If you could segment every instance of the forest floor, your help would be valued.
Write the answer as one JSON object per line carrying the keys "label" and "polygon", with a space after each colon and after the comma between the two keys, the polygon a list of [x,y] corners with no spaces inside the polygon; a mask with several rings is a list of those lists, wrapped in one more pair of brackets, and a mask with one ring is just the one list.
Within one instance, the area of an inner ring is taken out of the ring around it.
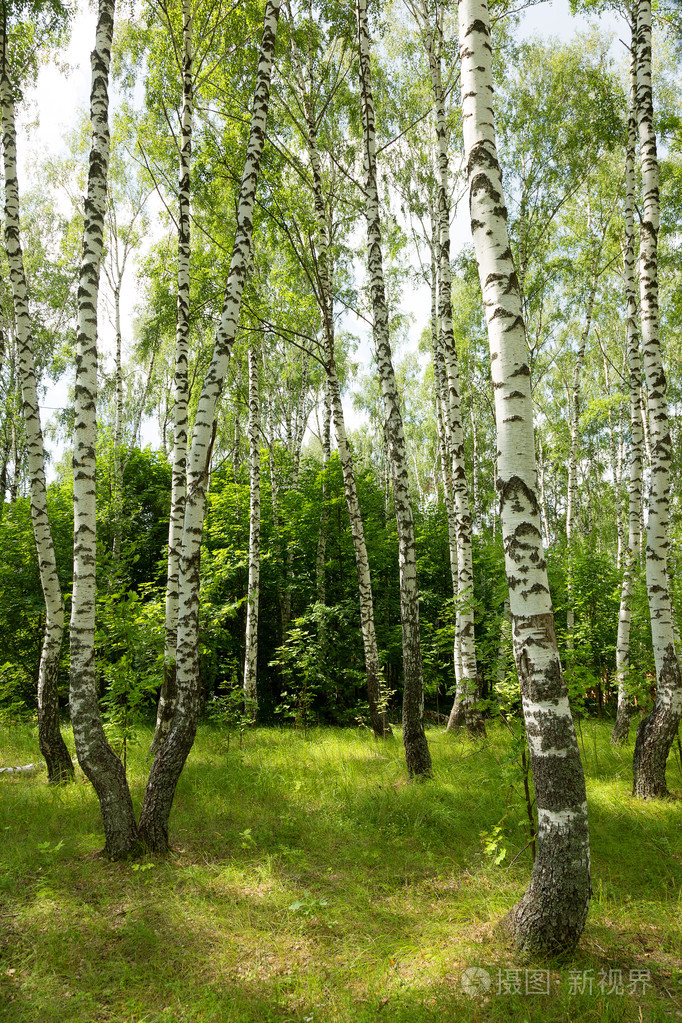
{"label": "forest floor", "polygon": [[[172,855],[112,864],[98,854],[103,841],[96,795],[83,777],[67,788],[49,788],[44,777],[0,777],[0,1018],[8,1023],[274,1023],[477,1021],[647,1023],[682,1018],[682,801],[638,802],[631,797],[631,748],[611,749],[607,723],[582,722],[590,817],[594,896],[579,950],[561,961],[519,955],[505,946],[493,927],[523,891],[529,877],[528,820],[510,736],[499,722],[491,725],[483,745],[433,728],[428,735],[434,761],[434,780],[419,785],[406,782],[401,738],[378,744],[366,731],[319,728],[306,735],[277,728],[246,732],[242,744],[213,727],[202,728],[177,789],[171,825]],[[1,766],[14,766],[38,759],[36,731],[29,725],[0,726]],[[149,732],[141,731],[127,760],[136,805],[144,790]],[[682,794],[682,774],[676,754],[669,759],[670,790]]]}

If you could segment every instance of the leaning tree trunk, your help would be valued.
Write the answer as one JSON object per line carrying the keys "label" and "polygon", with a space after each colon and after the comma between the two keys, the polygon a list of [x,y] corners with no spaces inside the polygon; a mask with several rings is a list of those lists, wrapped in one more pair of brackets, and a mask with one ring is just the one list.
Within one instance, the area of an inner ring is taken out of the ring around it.
{"label": "leaning tree trunk", "polygon": [[[447,727],[464,726],[473,734],[486,734],[483,718],[476,706],[479,693],[475,640],[473,598],[473,563],[472,542],[473,524],[466,476],[459,371],[452,321],[450,254],[450,216],[448,138],[441,70],[441,43],[429,25],[424,36],[431,75],[436,121],[438,148],[439,289],[438,294],[439,343],[447,378],[447,398],[443,410],[446,417],[446,434],[451,460],[451,472],[457,531],[457,564],[458,580],[456,622],[456,694]],[[435,31],[440,32],[439,23]]]}
{"label": "leaning tree trunk", "polygon": [[510,249],[502,181],[495,140],[489,18],[485,0],[459,0],[462,105],[465,157],[469,181],[471,222],[489,338],[497,424],[498,484],[515,658],[518,670],[538,813],[537,853],[528,889],[503,921],[504,928],[520,948],[553,952],[574,947],[583,930],[591,894],[588,819],[584,776],[558,651],[543,548],[538,500],[529,365],[520,291]]}
{"label": "leaning tree trunk", "polygon": [[114,0],[99,0],[95,48],[92,53],[92,80],[91,103],[92,145],[90,154],[83,240],[83,252],[79,279],[76,370],[74,397],[74,571],[71,619],[70,670],[70,708],[78,761],[97,792],[103,818],[106,854],[116,858],[131,854],[139,845],[138,830],[123,766],[106,740],[98,705],[98,683],[95,670],[96,544],[96,479],[97,313],[109,153],[108,100],[108,78],[114,19]]}
{"label": "leaning tree trunk", "polygon": [[140,816],[140,833],[148,848],[159,852],[168,850],[168,826],[175,789],[196,733],[200,701],[199,656],[199,562],[212,443],[215,432],[217,402],[221,394],[229,357],[238,325],[243,289],[250,261],[255,196],[265,136],[280,0],[267,0],[256,87],[253,100],[250,133],[240,191],[231,263],[220,324],[217,332],[213,355],[200,395],[189,458],[187,488],[180,564],[178,628],[176,662],[177,700],[171,728],[153,762]]}
{"label": "leaning tree trunk", "polygon": [[251,722],[255,722],[258,708],[257,685],[260,556],[260,531],[261,521],[260,498],[260,418],[259,395],[259,356],[254,344],[250,344],[248,353],[249,407],[248,427],[250,471],[249,548],[249,561],[245,653],[243,690],[246,714]]}
{"label": "leaning tree trunk", "polygon": [[[58,783],[74,778],[73,762],[60,732],[57,680],[64,622],[64,608],[47,505],[43,438],[40,420],[30,313],[20,233],[19,190],[18,192],[14,102],[6,65],[6,23],[4,17],[0,21],[0,41],[2,124],[5,186],[5,243],[12,287],[19,375],[21,383],[31,494],[31,517],[46,611],[45,630],[38,674],[38,735],[40,750],[46,762],[49,782]],[[5,501],[3,486],[0,501]]]}
{"label": "leaning tree trunk", "polygon": [[668,582],[667,567],[671,442],[666,395],[667,385],[660,352],[657,267],[657,255],[660,214],[659,199],[659,177],[653,114],[651,68],[651,0],[639,0],[634,6],[636,33],[634,42],[637,66],[636,100],[642,172],[643,198],[640,234],[640,309],[644,372],[647,386],[649,428],[651,447],[651,478],[646,547],[646,575],[657,678],[657,693],[653,710],[640,724],[636,738],[633,768],[633,794],[643,798],[667,795],[666,762],[682,716],[682,684],[674,639],[673,612]]}
{"label": "leaning tree trunk", "polygon": [[369,273],[374,323],[373,327],[377,362],[385,410],[399,548],[400,591],[404,680],[403,705],[403,737],[408,771],[411,776],[422,777],[431,775],[431,758],[423,724],[424,701],[422,660],[419,625],[419,605],[414,526],[408,476],[408,467],[403,427],[392,361],[384,281],[376,161],[375,117],[371,85],[369,51],[370,45],[367,17],[366,0],[357,0],[356,7],[358,28],[363,127],[365,186]]}
{"label": "leaning tree trunk", "polygon": [[626,190],[623,259],[627,309],[627,332],[631,437],[629,459],[628,510],[628,544],[625,554],[616,649],[616,671],[618,690],[618,702],[616,718],[611,737],[612,744],[622,744],[628,740],[631,719],[635,709],[629,684],[631,612],[635,578],[639,569],[641,540],[640,523],[641,508],[643,431],[640,410],[641,380],[641,368],[635,271],[635,232],[634,221],[635,199],[635,156],[637,136],[636,109],[636,64],[633,44],[631,59],[631,83],[625,175]]}
{"label": "leaning tree trunk", "polygon": [[174,387],[174,431],[171,503],[169,525],[166,594],[165,605],[164,678],[158,704],[156,724],[151,750],[155,752],[164,742],[170,729],[176,703],[176,653],[178,608],[179,604],[178,579],[186,492],[189,322],[191,242],[191,155],[194,99],[193,88],[192,13],[191,0],[183,0],[183,49],[182,70],[183,92],[179,161],[179,189],[177,306]]}

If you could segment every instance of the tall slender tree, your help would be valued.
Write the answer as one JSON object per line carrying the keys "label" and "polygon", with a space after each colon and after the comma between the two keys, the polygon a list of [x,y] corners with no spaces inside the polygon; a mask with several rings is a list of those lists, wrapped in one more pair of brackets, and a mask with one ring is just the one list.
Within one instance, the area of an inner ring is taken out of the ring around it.
{"label": "tall slender tree", "polygon": [[173,471],[169,525],[167,575],[165,609],[164,679],[158,705],[156,726],[152,746],[153,752],[163,743],[170,729],[176,701],[176,660],[177,624],[179,601],[178,584],[181,543],[186,493],[188,408],[188,366],[190,315],[191,209],[191,160],[194,102],[193,51],[192,47],[193,27],[192,0],[182,0],[182,106],[179,147],[178,209],[177,234],[178,253],[176,338],[175,347],[174,393]]}
{"label": "tall slender tree", "polygon": [[519,947],[554,952],[574,946],[583,931],[591,894],[589,840],[585,781],[558,652],[544,556],[538,498],[529,362],[519,285],[510,250],[504,194],[495,138],[489,13],[485,0],[459,0],[462,115],[466,166],[469,182],[471,223],[489,338],[496,411],[500,507],[514,646],[538,811],[538,846],[530,883],[524,895],[505,918],[504,927]]}
{"label": "tall slender tree", "polygon": [[635,269],[635,163],[637,136],[636,107],[636,70],[634,44],[631,51],[630,70],[631,81],[625,168],[625,183],[626,189],[624,219],[623,267],[627,312],[627,345],[630,421],[630,441],[628,495],[628,541],[624,560],[616,651],[616,670],[618,689],[617,713],[611,738],[614,744],[624,743],[628,738],[631,718],[635,710],[629,683],[630,647],[630,633],[635,575],[639,570],[641,539],[640,525],[642,476],[642,421],[640,411],[641,381],[641,361]]}
{"label": "tall slender tree", "polygon": [[373,330],[377,364],[383,396],[399,546],[400,592],[404,682],[403,697],[403,739],[409,775],[419,777],[430,776],[431,758],[423,724],[424,704],[423,673],[419,621],[419,604],[414,526],[404,433],[390,346],[388,313],[383,270],[382,243],[377,179],[375,118],[370,66],[370,43],[366,0],[357,0],[356,9],[358,32],[363,128],[363,159],[365,179],[365,210],[367,225],[368,261],[373,317]]}
{"label": "tall slender tree", "polygon": [[43,436],[40,419],[29,299],[21,241],[14,96],[8,65],[7,6],[4,2],[0,16],[0,100],[2,107],[2,133],[5,192],[5,243],[12,288],[17,355],[26,437],[31,498],[31,515],[42,589],[46,608],[45,627],[38,674],[38,734],[40,750],[46,762],[49,781],[57,783],[71,779],[74,773],[72,760],[60,731],[57,680],[64,624],[64,607],[47,504]]}
{"label": "tall slender tree", "polygon": [[70,708],[77,754],[80,765],[94,787],[102,809],[106,852],[113,857],[126,855],[138,846],[138,834],[136,820],[123,766],[107,742],[99,712],[97,679],[95,670],[96,542],[96,416],[98,321],[97,316],[109,158],[108,89],[110,58],[114,24],[114,0],[99,0],[95,47],[91,55],[92,73],[91,106],[92,144],[90,152],[83,238],[83,251],[79,278],[76,371],[74,398],[74,446],[73,459],[74,493],[74,568],[70,640]]}
{"label": "tall slender tree", "polygon": [[250,342],[248,353],[248,379],[249,413],[248,425],[250,493],[249,522],[249,561],[245,653],[243,684],[246,712],[251,721],[256,721],[258,702],[257,689],[259,593],[260,567],[260,530],[261,522],[260,493],[260,414],[259,391],[259,353],[254,342]]}
{"label": "tall slender tree", "polygon": [[636,104],[641,164],[643,197],[640,232],[639,275],[640,307],[643,365],[647,388],[648,418],[651,449],[651,476],[646,541],[646,576],[657,679],[655,707],[638,727],[633,764],[633,794],[643,798],[667,795],[666,762],[682,717],[682,682],[676,650],[672,607],[667,569],[670,492],[671,439],[666,395],[667,383],[660,351],[658,293],[658,239],[660,219],[659,173],[653,107],[651,53],[651,0],[636,0],[633,9],[633,36],[637,73]]}
{"label": "tall slender tree", "polygon": [[140,834],[148,848],[164,852],[168,847],[168,827],[175,787],[195,738],[200,702],[198,632],[199,620],[199,562],[212,444],[215,433],[216,411],[238,323],[244,284],[250,264],[255,196],[265,136],[280,0],[267,0],[256,85],[253,99],[249,139],[239,197],[231,263],[221,318],[210,366],[205,376],[198,406],[189,457],[180,567],[178,630],[176,654],[177,701],[171,728],[153,762],[140,816]]}

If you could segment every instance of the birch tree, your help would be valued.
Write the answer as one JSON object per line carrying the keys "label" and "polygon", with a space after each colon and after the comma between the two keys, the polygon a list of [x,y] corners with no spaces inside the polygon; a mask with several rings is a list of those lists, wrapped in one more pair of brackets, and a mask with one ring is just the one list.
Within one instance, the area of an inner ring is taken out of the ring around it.
{"label": "birch tree", "polygon": [[643,798],[667,795],[666,762],[682,716],[682,681],[676,652],[672,608],[667,571],[671,442],[666,393],[667,385],[660,349],[658,295],[658,239],[660,220],[659,173],[653,113],[651,54],[651,0],[635,0],[632,16],[634,29],[633,38],[637,74],[636,105],[643,192],[640,230],[639,285],[643,368],[647,387],[648,419],[651,450],[651,476],[646,541],[646,576],[657,679],[656,699],[652,711],[638,727],[633,764],[633,794]]}
{"label": "birch tree", "polygon": [[469,183],[471,223],[488,330],[496,410],[500,507],[514,646],[538,811],[538,845],[529,887],[502,923],[518,947],[553,952],[574,947],[583,930],[591,894],[589,842],[585,782],[557,646],[542,540],[538,499],[529,364],[519,284],[511,257],[503,188],[495,138],[489,18],[485,0],[459,0],[462,111],[465,155]]}
{"label": "birch tree", "polygon": [[174,394],[173,470],[169,527],[165,617],[164,679],[158,705],[156,726],[152,747],[153,752],[163,743],[170,729],[176,701],[176,653],[179,598],[178,585],[180,554],[186,492],[188,396],[188,366],[190,315],[191,206],[191,157],[194,101],[193,55],[192,46],[193,22],[191,0],[182,0],[182,109],[180,127],[179,157],[177,242],[178,253],[176,338],[175,343]]}
{"label": "birch tree", "polygon": [[245,653],[243,684],[246,713],[253,722],[256,718],[258,705],[257,692],[259,592],[260,560],[260,417],[259,392],[259,355],[255,343],[250,343],[248,353],[248,379],[249,413],[248,424],[250,495],[249,518],[249,561]]}
{"label": "birch tree", "polygon": [[[11,279],[17,354],[26,438],[31,500],[31,516],[46,613],[44,635],[38,673],[38,734],[40,750],[46,762],[49,782],[59,783],[74,778],[73,762],[60,732],[57,680],[64,624],[64,604],[57,569],[54,545],[48,512],[44,461],[45,457],[37,388],[31,317],[21,241],[14,96],[9,74],[7,23],[7,8],[3,5],[0,21],[0,100],[2,107],[2,131],[5,195],[5,244]],[[1,498],[4,502],[4,485]]]}
{"label": "birch tree", "polygon": [[96,536],[96,420],[98,323],[97,316],[109,158],[108,93],[109,68],[114,22],[114,0],[99,0],[95,47],[91,55],[92,73],[91,105],[92,145],[90,152],[83,238],[83,252],[79,278],[76,371],[74,398],[74,569],[70,640],[71,667],[70,678],[70,710],[79,765],[95,788],[103,815],[106,853],[112,858],[126,855],[138,847],[137,825],[123,766],[107,742],[98,708],[98,683],[95,670]]}
{"label": "birch tree", "polygon": [[368,259],[373,317],[373,330],[377,365],[383,396],[399,545],[400,592],[404,682],[403,699],[403,739],[409,776],[423,777],[431,774],[431,759],[423,724],[424,703],[422,659],[419,626],[419,604],[414,527],[403,426],[396,385],[389,336],[389,326],[383,270],[382,244],[377,179],[375,118],[370,69],[370,44],[366,0],[356,0],[362,103],[365,191],[365,212],[367,224]]}
{"label": "birch tree", "polygon": [[[356,566],[370,723],[377,738],[392,734],[383,704],[382,677],[375,627],[372,583],[363,522],[358,496],[352,452],[347,436],[335,347],[333,268],[332,245],[333,201],[329,193],[325,199],[322,161],[318,143],[321,118],[326,111],[327,103],[323,102],[321,112],[317,110],[313,91],[314,79],[312,44],[309,49],[307,70],[304,66],[294,39],[292,48],[303,120],[300,126],[309,158],[316,225],[313,249],[315,296],[321,313],[325,377],[325,424],[328,407],[334,426],[336,443],[342,470],[345,501],[348,512]],[[323,452],[326,444],[327,430],[325,425]],[[312,31],[312,19],[308,30]]]}
{"label": "birch tree", "polygon": [[198,721],[200,691],[199,682],[198,622],[199,608],[199,559],[216,411],[238,323],[245,278],[250,264],[255,195],[265,136],[280,0],[267,0],[256,84],[252,107],[250,133],[240,191],[232,256],[222,313],[210,366],[204,380],[197,411],[188,462],[187,485],[180,564],[178,628],[176,655],[177,700],[171,728],[153,762],[140,816],[140,834],[147,847],[157,851],[166,851],[168,847],[168,825],[176,784],[193,743]]}
{"label": "birch tree", "polygon": [[641,363],[635,266],[635,162],[637,138],[636,101],[637,73],[633,40],[630,63],[630,77],[631,81],[625,166],[625,184],[626,188],[624,218],[623,268],[627,313],[627,346],[630,422],[629,476],[628,483],[628,542],[624,559],[616,653],[616,673],[618,689],[617,713],[611,738],[613,744],[622,744],[628,739],[631,718],[635,710],[629,686],[630,646],[630,634],[635,576],[639,567],[641,542],[640,523],[641,508],[643,431],[640,409],[641,383]]}

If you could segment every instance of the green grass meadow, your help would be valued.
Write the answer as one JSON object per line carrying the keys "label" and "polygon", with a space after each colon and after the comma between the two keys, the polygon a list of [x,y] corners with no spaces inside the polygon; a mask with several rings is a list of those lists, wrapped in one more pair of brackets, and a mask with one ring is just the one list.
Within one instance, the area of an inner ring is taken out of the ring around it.
{"label": "green grass meadow", "polygon": [[[293,1023],[470,1021],[651,1023],[682,1018],[682,802],[637,802],[631,796],[631,748],[612,750],[607,723],[582,722],[582,746],[588,781],[594,894],[586,929],[576,954],[561,961],[521,956],[505,946],[494,925],[524,890],[530,871],[526,810],[510,755],[510,735],[494,722],[483,745],[433,728],[427,733],[434,761],[434,780],[416,785],[406,781],[401,739],[380,743],[364,730],[315,729],[307,735],[286,729],[258,729],[245,733],[242,747],[213,727],[202,727],[178,786],[171,824],[172,855],[131,862],[110,863],[100,855],[103,839],[98,802],[84,776],[67,788],[49,788],[45,777],[0,777],[0,1019],[9,1023]],[[0,725],[1,764],[10,767],[39,759],[34,728]],[[143,795],[150,732],[142,731],[127,757],[135,804]],[[491,989],[468,994],[462,988],[462,973],[475,966],[488,971]],[[682,774],[676,753],[670,757],[668,780],[671,791],[682,794]]]}

